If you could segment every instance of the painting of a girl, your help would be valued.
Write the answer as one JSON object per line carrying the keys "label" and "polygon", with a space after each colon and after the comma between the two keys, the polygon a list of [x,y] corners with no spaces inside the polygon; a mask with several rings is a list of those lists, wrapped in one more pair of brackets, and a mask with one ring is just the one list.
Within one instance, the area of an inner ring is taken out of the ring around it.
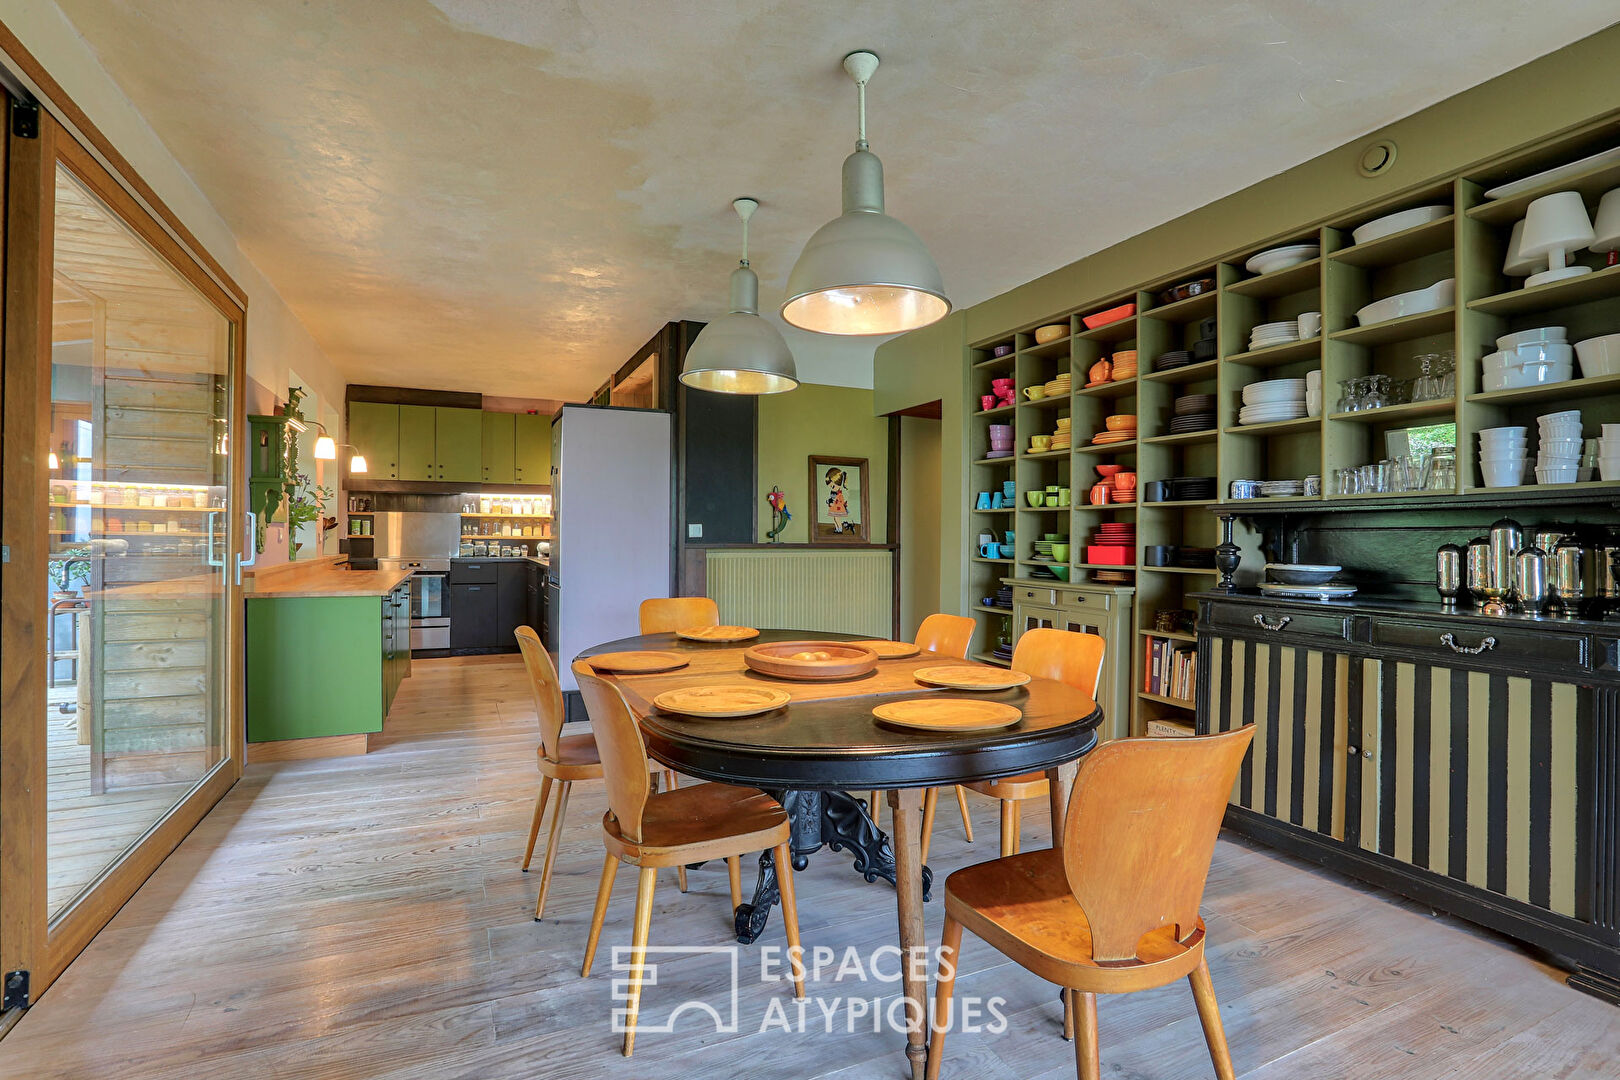
{"label": "painting of a girl", "polygon": [[811,456],[810,483],[816,493],[813,497],[814,519],[811,530],[811,542],[868,543],[867,500],[865,488],[866,459],[840,458]]}
{"label": "painting of a girl", "polygon": [[847,494],[845,490],[849,475],[843,469],[836,467],[829,467],[822,481],[828,492],[826,497],[827,515],[831,522],[835,533],[843,533],[849,515]]}

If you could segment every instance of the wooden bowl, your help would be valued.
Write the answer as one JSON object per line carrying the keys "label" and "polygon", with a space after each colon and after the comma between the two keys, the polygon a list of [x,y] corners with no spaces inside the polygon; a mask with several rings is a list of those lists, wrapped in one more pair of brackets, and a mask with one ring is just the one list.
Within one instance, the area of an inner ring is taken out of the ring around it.
{"label": "wooden bowl", "polygon": [[743,658],[746,666],[752,670],[771,677],[802,681],[817,681],[853,678],[874,671],[878,657],[873,650],[857,643],[847,642],[805,640],[759,644],[744,651]]}

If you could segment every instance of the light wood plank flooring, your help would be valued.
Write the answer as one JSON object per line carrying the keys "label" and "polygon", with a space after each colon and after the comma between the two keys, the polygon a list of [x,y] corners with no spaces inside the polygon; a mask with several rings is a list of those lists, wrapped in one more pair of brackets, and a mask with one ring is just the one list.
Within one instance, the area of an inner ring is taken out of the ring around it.
{"label": "light wood plank flooring", "polygon": [[[246,776],[0,1045],[0,1075],[39,1078],[531,1078],[685,1076],[900,1078],[903,1037],[839,1010],[828,1033],[815,1002],[894,995],[894,987],[826,973],[810,989],[809,1033],[758,1032],[766,1006],[784,990],[757,985],[747,953],[739,1033],[719,1035],[687,1016],[669,1034],[643,1030],[633,1059],[620,1058],[609,1024],[612,944],[628,944],[635,875],[621,872],[594,977],[580,980],[578,966],[600,863],[601,788],[583,787],[574,799],[545,924],[530,920],[538,878],[517,871],[535,789],[535,721],[515,657],[417,662],[383,735],[365,757],[251,766]],[[1214,977],[1239,1073],[1248,1079],[1614,1077],[1620,1060],[1620,1011],[1564,987],[1556,973],[1500,938],[1260,849],[1222,841],[1205,901]],[[951,1035],[943,1075],[1004,1080],[1074,1076],[1054,991],[968,937],[957,994],[1003,995],[1007,1032]],[[1211,1075],[1187,988],[1177,986],[1100,1003],[1105,1076],[1178,1079]],[[797,879],[805,945],[869,951],[897,940],[892,890],[851,874],[847,855],[822,852]],[[724,871],[701,869],[686,896],[661,877],[651,935],[654,944],[724,945],[729,924]],[[723,1003],[724,971],[701,957],[666,962],[644,998],[644,1023],[655,1023],[689,993]],[[943,800],[931,861],[937,873],[995,854],[995,807],[974,802],[978,844],[967,846],[949,799]],[[1026,844],[1043,842],[1047,819],[1032,805],[1023,823]],[[929,939],[937,943],[942,915],[938,900],[927,905]],[[761,944],[783,943],[776,918]]]}

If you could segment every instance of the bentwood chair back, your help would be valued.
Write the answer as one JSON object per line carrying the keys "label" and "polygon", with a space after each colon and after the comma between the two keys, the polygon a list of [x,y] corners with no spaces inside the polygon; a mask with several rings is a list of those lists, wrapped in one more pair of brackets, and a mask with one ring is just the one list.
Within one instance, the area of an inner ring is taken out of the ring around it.
{"label": "bentwood chair back", "polygon": [[607,785],[609,811],[601,822],[606,855],[581,970],[582,976],[589,976],[619,863],[640,867],[631,951],[629,991],[624,1012],[624,1056],[633,1053],[644,958],[649,934],[657,868],[724,858],[730,874],[733,915],[740,900],[740,855],[771,848],[777,875],[796,998],[804,995],[788,815],[779,802],[760,790],[719,783],[701,783],[662,793],[653,793],[648,778],[649,762],[639,725],[618,687],[597,676],[587,662],[577,660],[572,668],[597,733]]}
{"label": "bentwood chair back", "polygon": [[[562,736],[566,714],[558,677],[549,655],[533,628],[521,625],[514,632],[525,666],[538,718],[541,738],[537,763],[541,776],[541,787],[536,800],[521,869],[528,872],[546,810],[556,786],[552,825],[543,859],[534,917],[538,922],[543,916],[567,807],[574,782],[601,779],[604,773],[597,744],[592,734]],[[672,790],[675,785],[674,773],[665,770],[665,782]],[[686,884],[684,867],[678,873],[683,891]]]}
{"label": "bentwood chair back", "polygon": [[[1067,683],[1090,697],[1095,697],[1106,646],[1106,640],[1099,635],[1049,628],[1034,628],[1024,632],[1018,639],[1010,665],[1012,669],[1033,676]],[[971,790],[999,799],[1001,810],[1001,853],[1005,855],[1018,853],[1021,822],[1020,804],[1023,800],[1049,797],[1049,785],[1044,773],[1029,773],[990,781],[979,781],[967,785]]]}
{"label": "bentwood chair back", "polygon": [[645,635],[673,632],[690,627],[712,626],[719,625],[718,605],[713,599],[706,597],[670,597],[643,600],[639,608],[640,634]]}
{"label": "bentwood chair back", "polygon": [[966,659],[975,628],[975,621],[970,617],[936,613],[926,617],[919,626],[914,643],[922,649],[943,655]]}
{"label": "bentwood chair back", "polygon": [[1218,1080],[1234,1080],[1234,1072],[1205,956],[1205,928],[1198,911],[1229,793],[1255,732],[1252,724],[1229,732],[1190,738],[1116,739],[1097,748],[1080,767],[1068,807],[1061,850],[1044,849],[973,866],[949,875],[945,892],[946,918],[935,997],[935,1026],[926,1070],[930,1080],[939,1074],[962,933],[966,928],[1036,975],[1064,987],[1066,1011],[1074,1016],[1077,1070],[1081,1080],[1097,1080],[1100,1074],[1096,995],[1153,989],[1187,976]]}
{"label": "bentwood chair back", "polygon": [[[976,625],[974,618],[941,613],[928,615],[919,625],[914,641],[919,648],[945,656],[967,659]],[[937,805],[939,789],[931,788],[925,792],[920,860],[926,863]],[[973,841],[972,824],[963,787],[957,784],[954,790],[966,837],[969,842]],[[878,793],[872,790],[869,794],[868,804],[875,823],[878,810]]]}

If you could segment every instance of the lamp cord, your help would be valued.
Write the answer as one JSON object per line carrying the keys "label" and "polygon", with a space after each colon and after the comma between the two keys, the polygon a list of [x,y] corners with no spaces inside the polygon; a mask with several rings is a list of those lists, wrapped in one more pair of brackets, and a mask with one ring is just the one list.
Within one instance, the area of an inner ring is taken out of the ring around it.
{"label": "lamp cord", "polygon": [[861,81],[857,83],[858,93],[858,139],[857,148],[863,150],[868,148],[866,129],[866,82]]}

